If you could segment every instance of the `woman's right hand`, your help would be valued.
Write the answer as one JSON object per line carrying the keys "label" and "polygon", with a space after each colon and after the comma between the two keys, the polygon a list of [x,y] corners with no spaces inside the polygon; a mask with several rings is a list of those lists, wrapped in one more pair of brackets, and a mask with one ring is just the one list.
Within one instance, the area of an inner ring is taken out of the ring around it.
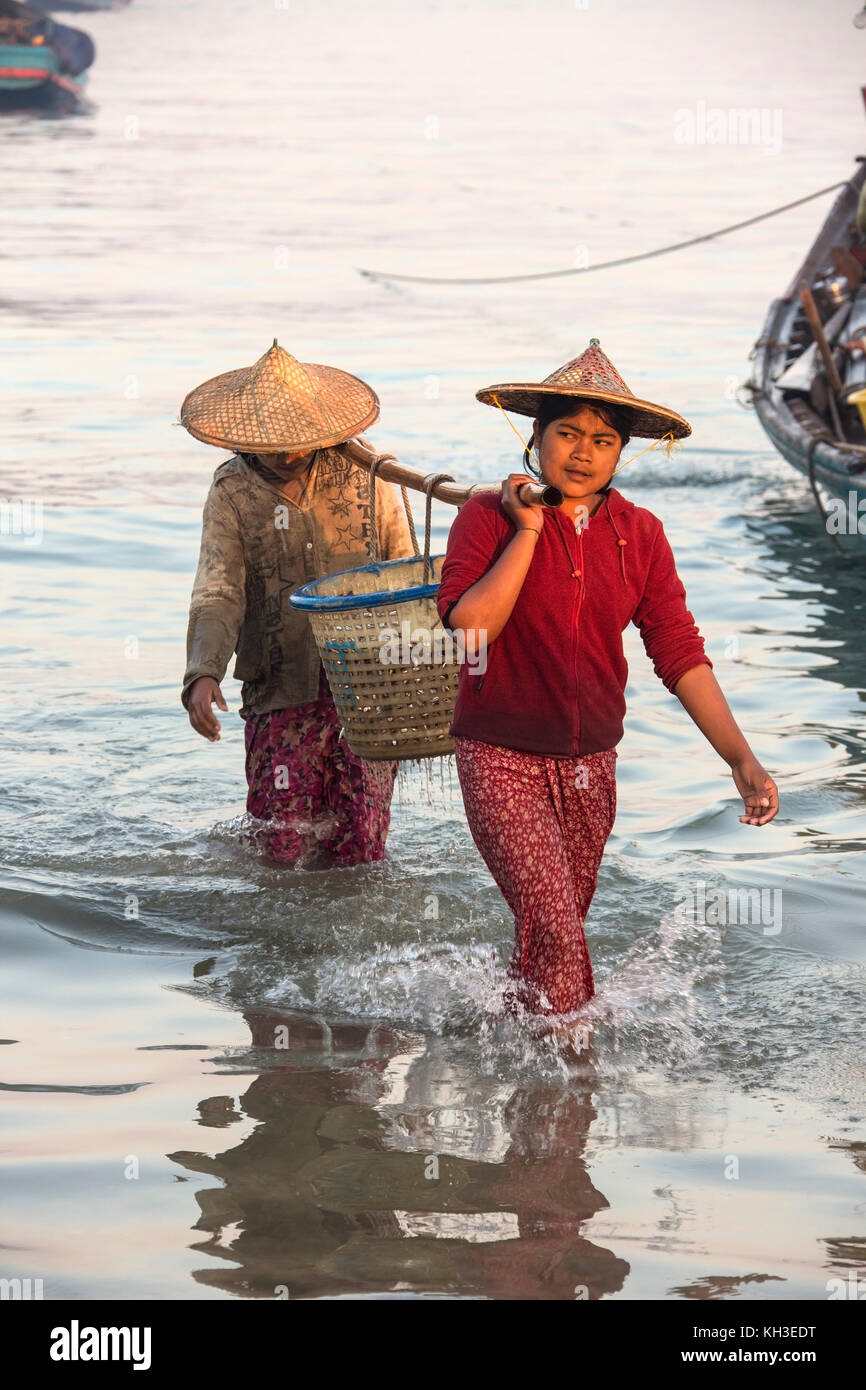
{"label": "woman's right hand", "polygon": [[221,726],[211,707],[214,702],[222,711],[227,712],[228,707],[222,694],[219,683],[212,677],[204,676],[197,679],[191,686],[188,704],[189,721],[197,733],[211,741],[219,741]]}
{"label": "woman's right hand", "polygon": [[518,529],[532,529],[538,532],[543,528],[544,516],[544,508],[540,503],[527,506],[522,503],[518,496],[518,491],[526,482],[537,482],[538,480],[524,473],[511,473],[502,483],[501,503],[504,511],[515,523]]}
{"label": "woman's right hand", "polygon": [[[542,504],[523,505],[517,494],[522,485],[539,481],[522,472],[509,475],[501,484],[500,503],[504,512],[514,523],[520,532],[531,532],[536,537],[531,544],[515,544],[516,536],[510,539],[492,565],[464,593],[451,610],[449,622],[453,631],[475,632],[479,646],[482,639],[489,644],[497,638],[510,617],[532,561],[544,523]],[[449,554],[451,554],[451,540],[449,536]]]}

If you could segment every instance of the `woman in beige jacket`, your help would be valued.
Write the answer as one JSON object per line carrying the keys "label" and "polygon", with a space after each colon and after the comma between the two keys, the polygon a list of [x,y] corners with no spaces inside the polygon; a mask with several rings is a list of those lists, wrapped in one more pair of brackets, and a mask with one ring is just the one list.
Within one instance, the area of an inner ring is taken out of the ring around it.
{"label": "woman in beige jacket", "polygon": [[[191,599],[182,700],[193,728],[209,741],[219,741],[221,727],[212,707],[228,710],[219,685],[236,651],[235,677],[243,682],[240,714],[245,722],[247,808],[264,855],[281,863],[357,863],[384,858],[396,762],[369,763],[355,756],[341,737],[341,726],[306,615],[289,606],[289,595],[303,583],[369,562],[370,529],[369,475],[348,459],[340,447],[376,421],[380,407],[374,392],[357,378],[334,368],[299,362],[275,343],[253,367],[221,375],[191,392],[181,408],[181,422],[198,439],[236,453],[217,468],[204,508],[200,557]],[[376,522],[378,553],[385,560],[414,553],[407,519],[398,488],[377,483]]]}

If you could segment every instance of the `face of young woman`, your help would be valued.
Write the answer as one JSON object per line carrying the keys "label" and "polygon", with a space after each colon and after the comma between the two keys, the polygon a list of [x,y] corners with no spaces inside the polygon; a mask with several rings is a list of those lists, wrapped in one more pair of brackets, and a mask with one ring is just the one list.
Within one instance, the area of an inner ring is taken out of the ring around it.
{"label": "face of young woman", "polygon": [[560,489],[566,498],[581,501],[592,498],[610,482],[621,453],[621,439],[618,433],[590,408],[582,407],[574,413],[550,423],[542,435],[539,458],[544,479]]}

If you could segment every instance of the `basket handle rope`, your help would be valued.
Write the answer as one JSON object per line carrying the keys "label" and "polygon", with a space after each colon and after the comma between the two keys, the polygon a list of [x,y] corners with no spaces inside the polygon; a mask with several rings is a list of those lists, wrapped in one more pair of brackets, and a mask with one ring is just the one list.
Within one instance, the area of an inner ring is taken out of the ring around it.
{"label": "basket handle rope", "polygon": [[[371,562],[375,562],[379,559],[378,538],[376,524],[375,502],[376,498],[375,489],[377,470],[384,461],[399,462],[393,454],[380,454],[369,464],[370,486],[369,499],[370,521],[370,535],[368,543],[368,551]],[[410,503],[406,486],[401,484],[401,493],[409,530],[414,556],[420,559],[420,552]]]}
{"label": "basket handle rope", "polygon": [[[369,465],[370,485],[369,499],[370,521],[370,534],[368,544],[368,551],[371,562],[377,562],[379,558],[378,536],[376,523],[376,479],[379,466],[386,461],[399,462],[393,454],[382,454],[376,456]],[[455,481],[452,475],[436,473],[425,476],[423,483],[426,500],[425,507],[425,537],[423,559],[423,582],[427,584],[431,575],[430,556],[432,505],[432,491],[440,481]],[[405,485],[400,487],[415,557],[421,558],[415,527],[407,492]]]}
{"label": "basket handle rope", "polygon": [[423,584],[429,584],[431,576],[430,555],[432,504],[432,495],[434,487],[441,481],[455,481],[452,475],[441,473],[427,475],[424,479],[425,505],[425,531],[423,575]]}
{"label": "basket handle rope", "polygon": [[413,549],[415,556],[419,555],[419,550],[418,543],[413,516],[406,486],[401,483],[401,492]]}

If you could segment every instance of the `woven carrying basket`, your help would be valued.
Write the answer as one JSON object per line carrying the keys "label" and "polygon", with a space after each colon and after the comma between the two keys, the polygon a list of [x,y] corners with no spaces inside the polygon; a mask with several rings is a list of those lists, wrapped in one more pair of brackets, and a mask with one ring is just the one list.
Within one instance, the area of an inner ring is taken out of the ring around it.
{"label": "woven carrying basket", "polygon": [[416,555],[410,558],[379,562],[375,557],[376,543],[375,507],[376,468],[383,455],[371,469],[371,563],[306,584],[289,597],[292,606],[307,613],[348,745],[354,754],[368,761],[417,759],[447,755],[454,750],[449,732],[457,694],[459,667],[450,633],[443,627],[435,602],[444,556],[429,556],[432,486],[448,475],[436,474],[425,480],[427,496],[424,555],[420,555],[405,488],[403,498]]}

